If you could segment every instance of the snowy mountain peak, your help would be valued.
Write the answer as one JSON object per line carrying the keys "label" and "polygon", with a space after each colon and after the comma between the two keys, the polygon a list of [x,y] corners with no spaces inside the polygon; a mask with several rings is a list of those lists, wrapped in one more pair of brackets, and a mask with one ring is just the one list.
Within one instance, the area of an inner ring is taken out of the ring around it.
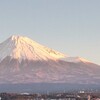
{"label": "snowy mountain peak", "polygon": [[12,40],[17,40],[23,36],[15,35],[13,35],[9,38]]}
{"label": "snowy mountain peak", "polygon": [[13,42],[15,42],[17,45],[17,43],[21,43],[25,42],[28,43],[32,42],[33,44],[33,41],[36,45],[36,42],[32,40],[27,37],[18,35],[12,35],[8,40],[8,41]]}
{"label": "snowy mountain peak", "polygon": [[1,53],[0,58],[0,60],[2,60],[7,57],[8,57],[8,56],[12,58],[22,60],[22,59],[26,60],[24,59],[33,60],[47,60],[51,59],[52,60],[56,60],[60,58],[64,58],[65,56],[64,54],[60,53],[59,52],[52,49],[46,48],[48,47],[43,46],[32,40],[26,37],[17,35],[14,35],[12,36],[2,43],[0,45],[0,55]]}

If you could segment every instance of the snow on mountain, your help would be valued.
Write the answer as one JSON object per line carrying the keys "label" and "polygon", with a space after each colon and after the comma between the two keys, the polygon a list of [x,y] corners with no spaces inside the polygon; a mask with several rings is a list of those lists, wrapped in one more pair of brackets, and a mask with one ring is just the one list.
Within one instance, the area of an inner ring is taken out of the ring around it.
{"label": "snow on mountain", "polygon": [[37,43],[34,41],[26,37],[14,35],[12,36],[2,43],[0,45],[0,58],[2,61],[5,57],[10,56],[11,58],[18,59],[21,61],[22,59],[26,60],[24,59],[33,60],[49,60],[47,59],[55,60],[60,58],[64,58],[65,56],[65,55],[56,51],[52,49],[50,49]]}

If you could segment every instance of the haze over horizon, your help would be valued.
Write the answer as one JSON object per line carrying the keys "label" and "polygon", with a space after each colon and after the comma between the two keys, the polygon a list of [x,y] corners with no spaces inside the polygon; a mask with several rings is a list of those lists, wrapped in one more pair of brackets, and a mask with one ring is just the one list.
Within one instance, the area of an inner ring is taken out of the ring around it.
{"label": "haze over horizon", "polygon": [[100,28],[99,30],[100,22],[100,15],[99,11],[100,7],[100,1],[98,0],[79,0],[74,0],[76,1],[70,0],[21,0],[14,0],[16,1],[11,0],[7,1],[8,0],[0,1],[0,42],[2,42],[8,38],[12,35],[17,34],[24,36],[26,36],[34,40],[35,41],[40,43],[46,46],[54,49],[71,56],[80,56],[100,65],[100,53],[99,55],[100,48],[99,43],[100,45],[100,38],[99,40],[100,34]]}

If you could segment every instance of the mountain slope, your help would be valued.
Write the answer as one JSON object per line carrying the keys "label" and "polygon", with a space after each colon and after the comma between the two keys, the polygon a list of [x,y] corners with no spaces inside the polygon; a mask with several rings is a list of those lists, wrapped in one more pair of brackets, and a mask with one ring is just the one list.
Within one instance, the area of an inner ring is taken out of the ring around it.
{"label": "mountain slope", "polygon": [[78,63],[80,62],[87,63],[93,63],[81,57],[66,57],[61,59],[68,62]]}

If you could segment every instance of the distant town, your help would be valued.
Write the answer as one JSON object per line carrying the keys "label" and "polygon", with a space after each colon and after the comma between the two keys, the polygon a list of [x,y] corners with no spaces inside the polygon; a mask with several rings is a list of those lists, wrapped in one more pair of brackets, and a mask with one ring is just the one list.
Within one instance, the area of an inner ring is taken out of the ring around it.
{"label": "distant town", "polygon": [[84,90],[80,91],[76,91],[70,92],[56,93],[44,93],[46,94],[42,93],[44,94],[40,93],[0,93],[0,100],[100,100],[100,91],[89,91],[91,92],[87,91],[82,91]]}

